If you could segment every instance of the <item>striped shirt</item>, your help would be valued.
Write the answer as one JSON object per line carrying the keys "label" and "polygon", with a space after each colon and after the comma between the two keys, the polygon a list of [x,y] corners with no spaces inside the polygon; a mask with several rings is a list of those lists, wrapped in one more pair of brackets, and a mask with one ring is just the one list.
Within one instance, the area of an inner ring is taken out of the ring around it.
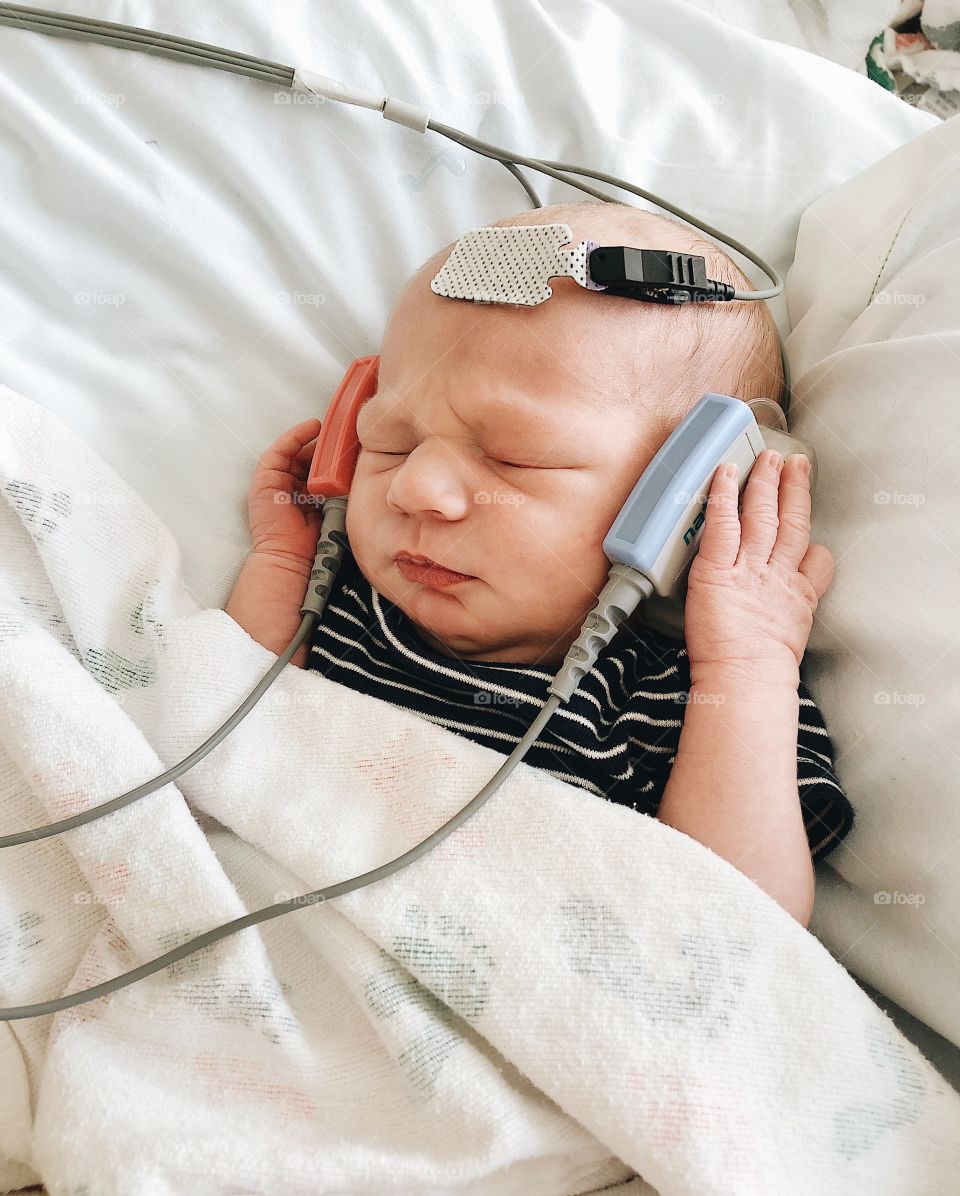
{"label": "striped shirt", "polygon": [[[373,588],[347,551],[327,604],[311,638],[306,667],[352,689],[405,708],[438,725],[509,756],[549,697],[547,688],[556,673],[532,665],[467,661],[437,653],[423,640],[408,616]],[[621,626],[568,702],[560,704],[523,760],[566,782],[650,816],[655,816],[676,754],[691,682],[687,653],[682,643],[650,627]],[[854,813],[833,770],[833,747],[818,709],[801,679],[797,761],[798,793],[813,861],[823,859],[852,828]]]}

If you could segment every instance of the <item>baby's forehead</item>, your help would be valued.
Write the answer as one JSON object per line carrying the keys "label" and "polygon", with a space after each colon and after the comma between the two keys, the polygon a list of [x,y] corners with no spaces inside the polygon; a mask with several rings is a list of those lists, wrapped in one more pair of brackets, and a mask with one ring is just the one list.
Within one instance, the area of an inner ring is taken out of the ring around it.
{"label": "baby's forehead", "polygon": [[484,442],[510,453],[528,448],[556,457],[557,463],[600,452],[602,446],[616,446],[617,452],[658,434],[665,414],[660,391],[638,395],[630,380],[630,370],[582,379],[574,371],[539,372],[529,358],[506,360],[501,353],[480,368],[476,357],[458,362],[446,357],[425,371],[418,364],[412,371],[394,360],[381,373],[381,389],[371,402],[370,418],[383,430],[435,429],[452,414]]}
{"label": "baby's forehead", "polygon": [[428,409],[437,401],[449,406],[479,426],[521,427],[529,431],[554,425],[571,424],[579,414],[585,394],[598,392],[597,384],[589,388],[567,373],[549,371],[539,358],[533,362],[529,357],[510,359],[499,353],[483,359],[477,353],[455,361],[445,356],[424,369],[422,357],[413,362],[407,358],[383,357],[375,406],[383,413],[391,409],[412,413]]}
{"label": "baby's forehead", "polygon": [[609,360],[603,374],[588,370],[578,354],[563,354],[562,346],[545,344],[542,339],[518,337],[518,344],[511,346],[504,337],[477,336],[452,343],[442,352],[425,351],[425,345],[399,342],[396,353],[386,351],[381,359],[379,397],[385,406],[426,411],[435,400],[448,405],[478,427],[488,425],[534,432],[552,428],[582,426],[584,415],[595,399],[623,391],[629,372],[622,361],[615,370]]}
{"label": "baby's forehead", "polygon": [[384,336],[381,357],[384,370],[391,375],[398,368],[421,375],[433,370],[462,376],[469,369],[530,382],[542,381],[558,392],[572,391],[584,386],[601,387],[612,379],[624,382],[624,371],[647,357],[647,350],[661,339],[658,314],[633,301],[590,293],[569,278],[552,279],[553,296],[539,305],[489,304],[437,296],[425,285],[408,287],[392,310]]}

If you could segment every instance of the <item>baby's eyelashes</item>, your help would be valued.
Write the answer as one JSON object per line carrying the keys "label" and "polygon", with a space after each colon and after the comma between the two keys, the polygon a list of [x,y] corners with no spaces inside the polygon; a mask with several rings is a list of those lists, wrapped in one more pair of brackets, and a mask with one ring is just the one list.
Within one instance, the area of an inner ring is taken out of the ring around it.
{"label": "baby's eyelashes", "polygon": [[[535,469],[544,468],[543,466],[531,465],[499,459],[490,458],[491,463],[511,468],[520,469]],[[375,455],[394,457],[404,457],[409,455],[409,452],[380,450],[363,449],[363,451],[371,452]]]}

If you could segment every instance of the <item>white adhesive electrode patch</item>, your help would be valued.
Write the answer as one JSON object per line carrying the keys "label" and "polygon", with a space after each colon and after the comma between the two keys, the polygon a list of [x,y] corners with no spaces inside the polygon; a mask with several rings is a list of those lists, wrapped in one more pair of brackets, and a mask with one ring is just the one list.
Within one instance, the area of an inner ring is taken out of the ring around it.
{"label": "white adhesive electrode patch", "polygon": [[444,265],[431,282],[431,290],[440,296],[484,302],[533,306],[546,301],[553,293],[548,281],[551,277],[570,276],[583,288],[600,291],[607,288],[593,282],[589,274],[588,256],[600,243],[586,239],[568,251],[560,247],[572,240],[572,230],[564,223],[539,225],[484,227],[472,230],[459,239]]}

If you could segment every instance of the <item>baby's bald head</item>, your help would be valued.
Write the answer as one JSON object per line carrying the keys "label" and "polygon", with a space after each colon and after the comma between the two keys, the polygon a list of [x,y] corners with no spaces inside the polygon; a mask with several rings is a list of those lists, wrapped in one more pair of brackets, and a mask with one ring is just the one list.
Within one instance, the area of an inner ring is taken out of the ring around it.
{"label": "baby's bald head", "polygon": [[[744,399],[780,396],[780,363],[775,325],[762,301],[664,305],[589,292],[568,276],[551,279],[552,298],[536,306],[476,303],[436,295],[429,285],[453,249],[451,244],[432,256],[407,283],[390,315],[380,351],[378,390],[359,410],[356,429],[361,448],[350,492],[346,528],[355,560],[375,589],[413,620],[428,645],[462,659],[558,667],[610,573],[602,542],[620,508],[664,441],[707,390]],[[622,204],[591,203],[545,207],[499,221],[499,225],[566,223],[573,240],[692,252],[705,256],[708,277],[750,288],[750,283],[722,252],[674,221]],[[422,556],[463,577],[446,589],[406,578],[397,557]]]}
{"label": "baby's bald head", "polygon": [[[429,285],[456,245],[452,242],[431,256],[410,278],[393,309],[385,332],[383,353],[397,348],[428,319],[443,315],[495,337],[500,353],[522,352],[525,337],[537,338],[537,350],[551,347],[564,377],[577,372],[583,405],[613,409],[662,441],[708,390],[748,401],[761,396],[783,402],[783,373],[777,327],[765,301],[734,301],[723,303],[658,304],[589,292],[568,276],[550,280],[554,295],[564,294],[563,305],[551,300],[531,308],[508,305],[479,305],[434,295]],[[707,276],[751,291],[756,286],[717,245],[699,236],[689,225],[630,205],[588,200],[525,211],[493,222],[493,227],[566,223],[572,230],[571,246],[587,238],[606,244],[689,252],[704,256]],[[478,311],[483,312],[483,324],[476,323]]]}

